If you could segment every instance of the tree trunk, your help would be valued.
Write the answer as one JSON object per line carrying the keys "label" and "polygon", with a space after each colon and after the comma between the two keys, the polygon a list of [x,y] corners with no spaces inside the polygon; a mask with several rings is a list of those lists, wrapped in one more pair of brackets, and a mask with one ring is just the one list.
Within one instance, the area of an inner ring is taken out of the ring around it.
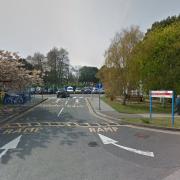
{"label": "tree trunk", "polygon": [[127,99],[127,94],[124,94],[123,99],[123,100],[122,104],[125,105],[126,105]]}

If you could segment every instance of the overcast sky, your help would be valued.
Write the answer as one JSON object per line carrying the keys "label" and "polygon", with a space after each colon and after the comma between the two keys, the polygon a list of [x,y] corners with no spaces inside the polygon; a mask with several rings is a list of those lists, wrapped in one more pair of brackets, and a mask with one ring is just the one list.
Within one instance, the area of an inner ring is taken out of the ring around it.
{"label": "overcast sky", "polygon": [[61,47],[65,48],[69,52],[70,62],[74,65],[91,65],[100,67],[104,61],[104,53],[115,33],[132,25],[138,25],[144,33],[149,28],[154,21],[161,20],[169,16],[180,14],[180,0],[0,0],[0,49],[18,52],[22,57],[26,57],[38,51],[46,55],[47,52],[55,46],[60,48]]}

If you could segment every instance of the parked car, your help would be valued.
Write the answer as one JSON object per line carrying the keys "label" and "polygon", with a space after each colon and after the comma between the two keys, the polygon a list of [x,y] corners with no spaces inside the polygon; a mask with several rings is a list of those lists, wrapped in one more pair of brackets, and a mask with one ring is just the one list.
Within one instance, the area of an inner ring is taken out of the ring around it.
{"label": "parked car", "polygon": [[77,87],[75,90],[76,95],[77,94],[80,94],[81,92],[81,88]]}
{"label": "parked car", "polygon": [[104,94],[105,92],[106,91],[102,88],[101,88],[98,90],[100,94]]}
{"label": "parked car", "polygon": [[74,91],[73,87],[69,86],[68,88],[67,86],[67,92],[71,94],[72,93],[74,93]]}
{"label": "parked car", "polygon": [[47,88],[43,88],[43,94],[48,94],[48,89]]}
{"label": "parked car", "polygon": [[92,90],[92,94],[98,94],[99,93],[98,88],[94,87]]}
{"label": "parked car", "polygon": [[36,89],[35,93],[37,94],[41,94],[42,88],[40,87],[36,87]]}
{"label": "parked car", "polygon": [[59,89],[57,92],[57,98],[65,98],[71,96],[68,94],[70,93],[65,90],[65,89],[61,88],[63,89]]}
{"label": "parked car", "polygon": [[53,89],[52,88],[48,88],[48,94],[53,94]]}
{"label": "parked car", "polygon": [[35,90],[36,92],[35,88],[31,87],[33,88],[30,88],[30,92],[31,94],[35,94]]}
{"label": "parked car", "polygon": [[84,94],[91,94],[92,90],[92,89],[88,87],[84,87],[86,88],[83,88],[81,92]]}

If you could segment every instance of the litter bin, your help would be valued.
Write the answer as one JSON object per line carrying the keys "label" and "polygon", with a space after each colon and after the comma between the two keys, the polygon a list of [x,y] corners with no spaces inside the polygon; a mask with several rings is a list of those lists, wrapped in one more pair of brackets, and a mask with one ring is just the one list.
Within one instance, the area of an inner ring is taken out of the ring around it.
{"label": "litter bin", "polygon": [[178,95],[176,99],[176,111],[178,114],[179,116],[180,114],[180,95]]}

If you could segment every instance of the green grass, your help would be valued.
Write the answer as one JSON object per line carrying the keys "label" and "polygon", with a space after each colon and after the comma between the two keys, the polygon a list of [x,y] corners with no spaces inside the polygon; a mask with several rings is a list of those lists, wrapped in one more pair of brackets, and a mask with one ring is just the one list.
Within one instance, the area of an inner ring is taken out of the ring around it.
{"label": "green grass", "polygon": [[[107,97],[102,97],[102,100],[108,104],[113,108],[119,112],[124,113],[134,114],[143,113],[149,113],[149,103],[147,102],[137,103],[133,103],[129,104],[129,103],[126,105],[122,105],[120,102],[114,101],[109,100]],[[171,104],[166,105],[166,108],[162,107],[163,106],[159,103],[155,102],[153,104],[153,113],[171,113]]]}
{"label": "green grass", "polygon": [[[123,119],[124,122],[134,123],[135,124],[147,125],[151,126],[166,127],[170,127],[170,128],[172,127],[172,123],[171,118],[154,118],[151,120],[148,118],[140,118],[136,119]],[[175,122],[174,127],[176,128],[180,128],[180,117],[176,117],[175,120]]]}

